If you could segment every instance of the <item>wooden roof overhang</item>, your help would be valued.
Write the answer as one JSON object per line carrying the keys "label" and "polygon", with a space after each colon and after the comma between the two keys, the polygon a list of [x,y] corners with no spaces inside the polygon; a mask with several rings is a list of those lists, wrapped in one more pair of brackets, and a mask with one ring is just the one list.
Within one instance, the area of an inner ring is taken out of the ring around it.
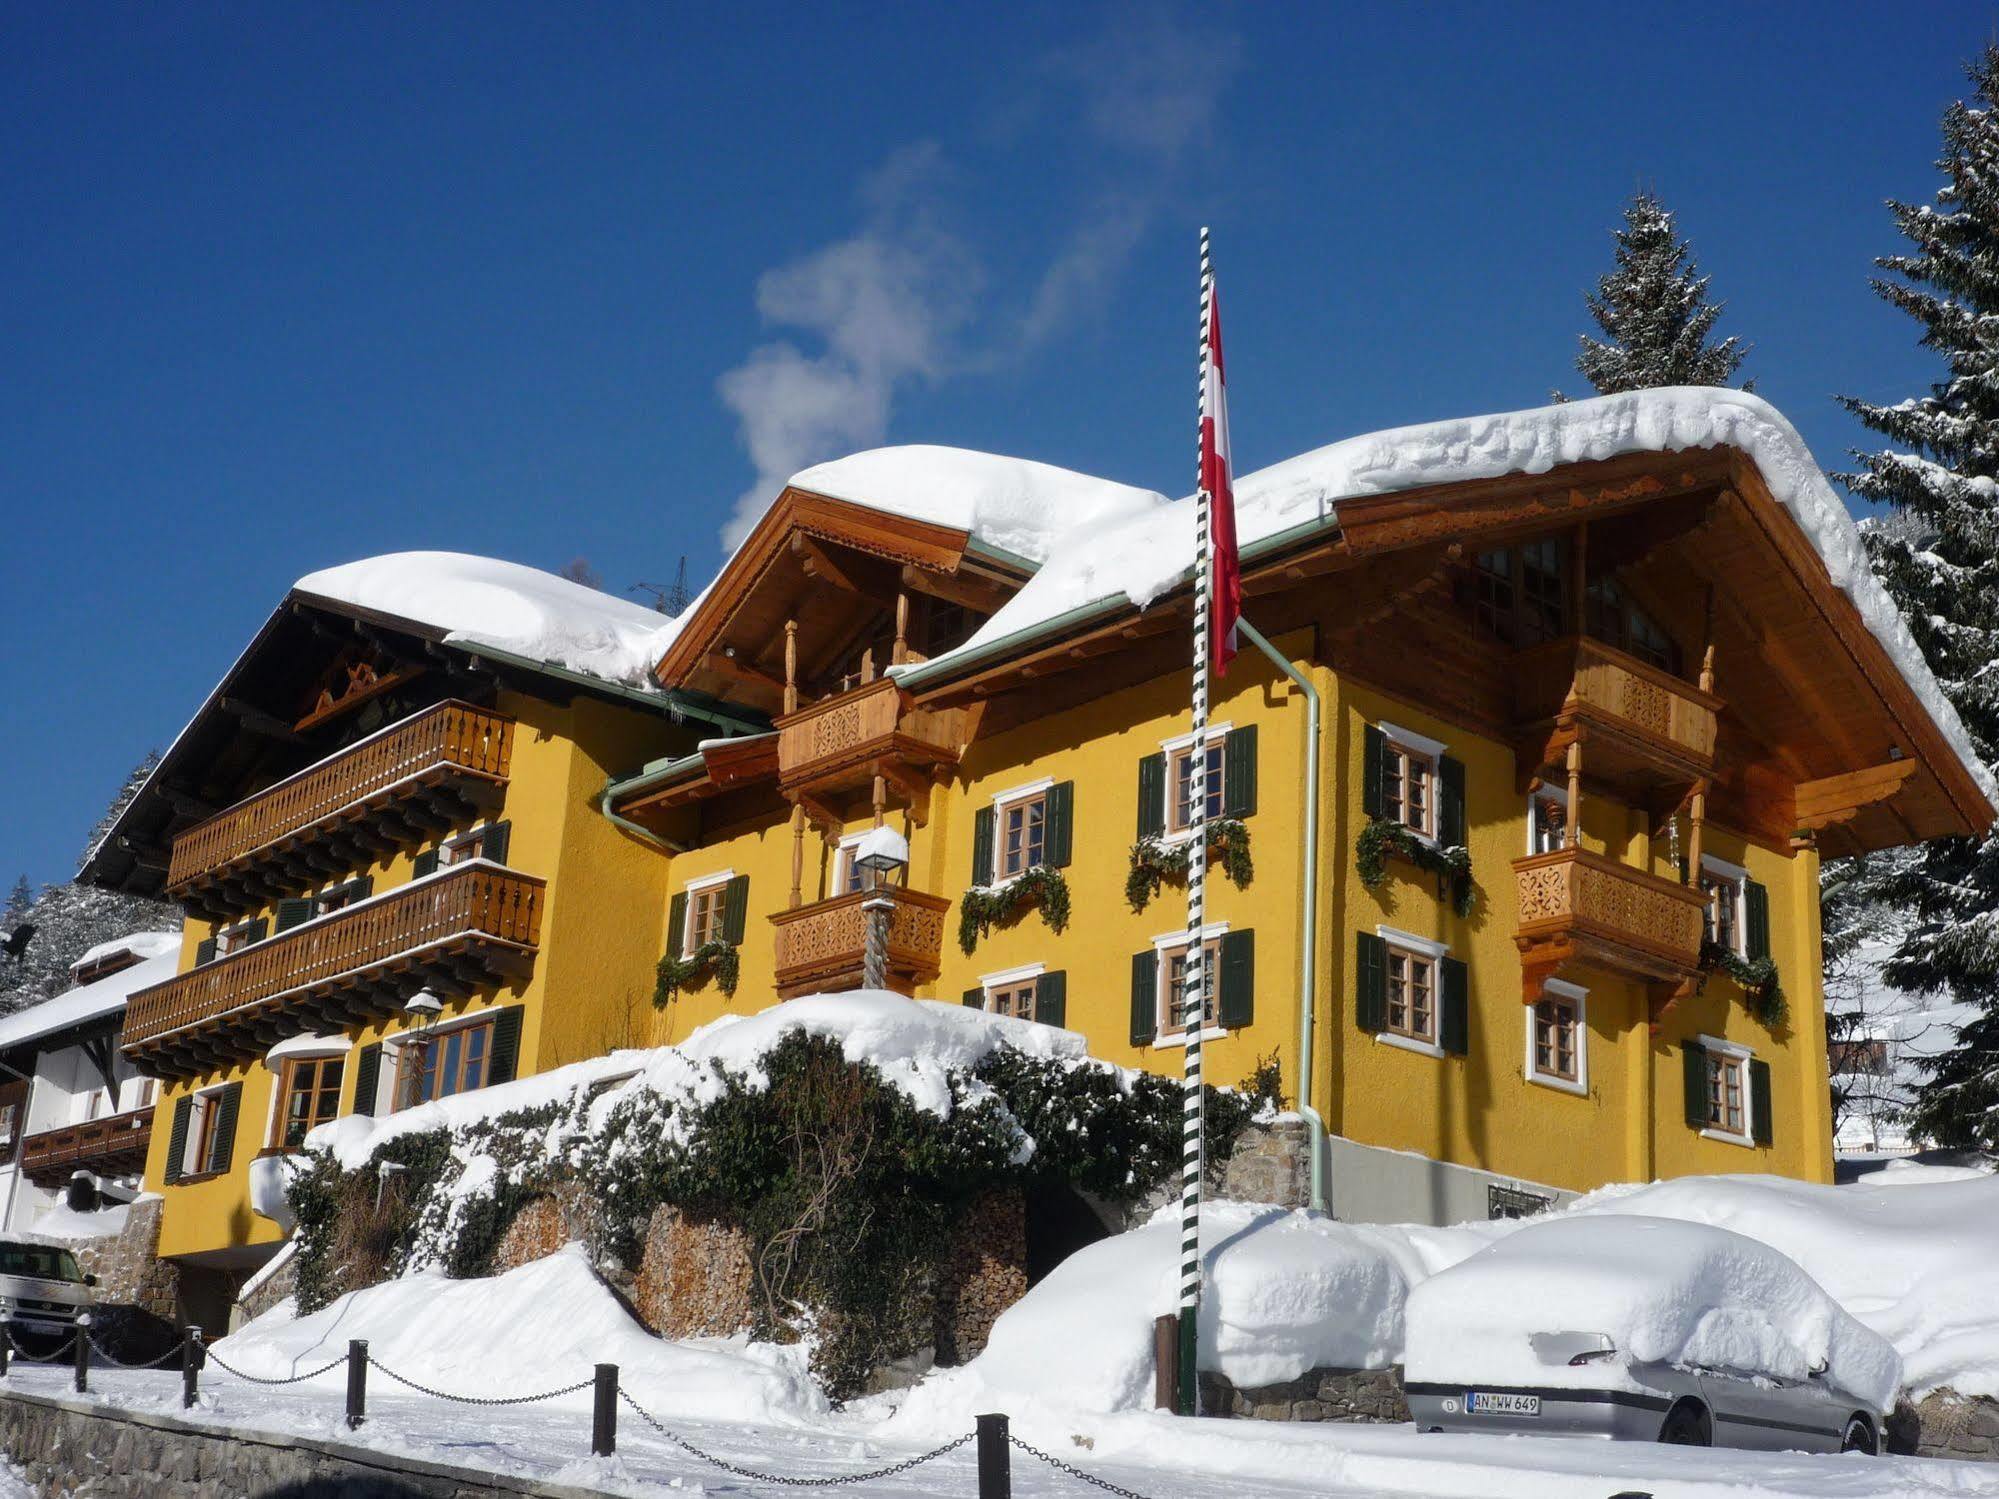
{"label": "wooden roof overhang", "polygon": [[[1712,597],[1723,776],[1713,816],[1773,847],[1809,836],[1834,855],[1982,831],[1993,823],[1994,807],[1790,513],[1773,496],[1751,459],[1735,448],[1712,448],[1564,465],[1542,474],[1517,474],[1344,499],[1333,514],[1244,549],[1245,609],[1267,636],[1310,627],[1319,657],[1361,680],[1375,679],[1383,660],[1381,625],[1449,599],[1455,572],[1479,551],[1588,524],[1592,577],[1611,572],[1684,642],[1703,639]],[[985,702],[987,733],[1102,695],[1105,673],[1077,669],[1119,655],[1118,680],[1136,682],[1185,667],[1192,584],[1186,579],[1142,610],[1121,599],[1092,605],[979,653],[940,662],[903,678],[922,705]],[[1453,681],[1436,710],[1483,733],[1505,737],[1508,717]],[[1484,664],[1503,689],[1503,660]]]}
{"label": "wooden roof overhang", "polygon": [[778,776],[778,735],[774,732],[706,743],[694,754],[610,785],[607,791],[612,811],[663,836],[669,831],[668,816],[680,809],[761,785],[770,788],[774,797]]}
{"label": "wooden roof overhang", "polygon": [[710,586],[654,672],[663,686],[721,696],[774,716],[783,709],[787,623],[796,623],[797,681],[818,685],[864,642],[902,591],[915,592],[990,614],[1019,588],[1031,571],[1029,564],[983,547],[964,530],[902,516],[788,486]]}

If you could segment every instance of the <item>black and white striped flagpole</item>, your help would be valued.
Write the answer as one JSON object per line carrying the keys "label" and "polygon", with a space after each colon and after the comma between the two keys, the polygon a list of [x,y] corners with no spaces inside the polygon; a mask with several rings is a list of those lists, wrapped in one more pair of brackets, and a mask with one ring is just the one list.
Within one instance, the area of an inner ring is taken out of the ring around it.
{"label": "black and white striped flagpole", "polygon": [[1192,726],[1188,820],[1187,913],[1188,928],[1182,1015],[1184,1036],[1183,1112],[1182,1247],[1178,1333],[1178,1408],[1183,1415],[1198,1415],[1197,1348],[1202,1276],[1199,1230],[1204,1167],[1202,1036],[1207,981],[1204,944],[1205,914],[1208,689],[1211,576],[1210,541],[1210,495],[1206,486],[1204,424],[1206,409],[1210,316],[1213,288],[1208,228],[1200,229],[1200,324],[1197,393],[1197,498],[1194,575]]}

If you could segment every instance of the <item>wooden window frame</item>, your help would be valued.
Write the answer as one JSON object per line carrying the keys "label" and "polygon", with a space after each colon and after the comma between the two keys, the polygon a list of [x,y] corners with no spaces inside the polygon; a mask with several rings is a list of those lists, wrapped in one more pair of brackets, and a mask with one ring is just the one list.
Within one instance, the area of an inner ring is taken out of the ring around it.
{"label": "wooden window frame", "polygon": [[199,1177],[209,1177],[226,1173],[230,1163],[226,1161],[219,1164],[212,1162],[221,1100],[226,1090],[225,1086],[197,1091],[191,1095],[190,1116],[188,1136],[182,1159],[181,1181]]}
{"label": "wooden window frame", "polygon": [[985,995],[984,1010],[989,1013],[1030,1021],[1038,1020],[1037,1006],[1038,992],[1042,971],[1038,968],[1032,971],[1001,976],[985,981],[982,985]]}
{"label": "wooden window frame", "polygon": [[484,856],[484,847],[487,836],[500,823],[489,821],[467,831],[443,840],[437,845],[439,869],[471,862]]}
{"label": "wooden window frame", "polygon": [[[1749,944],[1747,898],[1748,873],[1746,869],[1705,854],[1698,875],[1699,886],[1708,900],[1703,908],[1704,936],[1739,957],[1747,957]],[[1730,940],[1721,940],[1725,929]]]}
{"label": "wooden window frame", "polygon": [[709,940],[721,941],[726,930],[727,889],[735,874],[731,869],[690,881],[684,888],[686,907],[681,935],[682,953],[691,955]]}
{"label": "wooden window frame", "polygon": [[[1185,1033],[1179,989],[1182,985],[1173,977],[1176,959],[1184,970],[1185,956],[1191,945],[1185,933],[1154,941],[1157,960],[1155,986],[1157,1023],[1154,1045],[1184,1044]],[[1203,932],[1204,976],[1202,1039],[1228,1034],[1220,1024],[1220,975],[1222,939],[1229,929],[1225,922],[1208,926]]]}
{"label": "wooden window frame", "polygon": [[[339,1117],[341,1089],[345,1081],[346,1052],[316,1056],[285,1058],[280,1072],[275,1112],[268,1144],[271,1149],[294,1150],[302,1147],[304,1135],[320,1125]],[[297,1142],[290,1141],[291,1103],[302,1076],[309,1072],[311,1076],[310,1092],[315,1104],[308,1111],[304,1130]],[[339,1070],[331,1082],[330,1111],[320,1117],[318,1104],[326,1099],[329,1085],[325,1074],[329,1066]]]}
{"label": "wooden window frame", "polygon": [[353,877],[335,884],[308,897],[312,904],[312,919],[329,915],[347,908],[372,895],[371,889],[364,895],[360,889],[364,882],[364,877]]}
{"label": "wooden window frame", "polygon": [[[829,898],[860,892],[866,886],[866,871],[860,869],[856,862],[858,848],[866,834],[844,836],[835,850],[833,874]],[[690,886],[690,909],[692,903]]]}
{"label": "wooden window frame", "polygon": [[215,945],[213,962],[258,945],[259,941],[268,940],[268,929],[264,938],[252,940],[242,940],[256,925],[261,918],[252,917],[215,930],[213,938]]}
{"label": "wooden window frame", "polygon": [[[1182,796],[1182,768],[1190,765],[1196,746],[1191,735],[1162,746],[1165,755],[1164,796],[1164,829],[1167,840],[1189,837],[1191,829],[1191,770],[1186,783],[1187,797]],[[1209,768],[1204,793],[1208,807],[1207,820],[1213,821],[1223,817],[1226,806],[1227,739],[1233,725],[1224,724],[1210,727],[1205,731]]]}
{"label": "wooden window frame", "polygon": [[[391,1112],[400,1112],[442,1098],[475,1091],[488,1087],[494,1053],[497,1012],[486,1011],[473,1018],[420,1032],[406,1032],[396,1049],[395,1072]],[[473,1034],[485,1033],[480,1049],[480,1079],[473,1087],[462,1086],[464,1074],[469,1065],[470,1046],[461,1044],[457,1065],[459,1085],[447,1092],[434,1091],[428,1096],[419,1096],[427,1061],[437,1048],[448,1046],[452,1041],[468,1042]]]}
{"label": "wooden window frame", "polygon": [[[1439,836],[1443,745],[1385,723],[1378,725],[1383,737],[1383,771],[1381,792],[1383,816],[1427,841],[1435,843]],[[1421,784],[1426,788],[1424,800],[1417,810],[1417,820],[1412,820],[1409,787],[1417,781],[1413,773],[1419,765],[1422,769]]]}
{"label": "wooden window frame", "polygon": [[[1051,778],[996,795],[993,799],[994,819],[994,883],[1003,883],[1047,864],[1050,838],[1050,795],[1055,783]],[[1018,859],[1015,855],[1012,824],[1016,816],[1020,819]],[[1037,810],[1041,816],[1038,824],[1030,825],[1030,817]]]}
{"label": "wooden window frame", "polygon": [[[1526,1041],[1525,1076],[1532,1082],[1563,1091],[1586,1094],[1588,1090],[1588,1055],[1587,990],[1562,980],[1545,980],[1541,1000],[1526,1007]],[[1544,1010],[1566,1010],[1570,1068],[1566,1071],[1543,1064],[1543,1033],[1550,1023]]]}
{"label": "wooden window frame", "polygon": [[[1385,974],[1387,995],[1382,1036],[1441,1053],[1441,968],[1443,955],[1391,937],[1385,937]],[[1427,976],[1427,1027],[1419,1029],[1415,1023],[1419,973]],[[1404,1020],[1398,1024],[1396,1017],[1398,1006],[1404,1013]],[[1402,979],[1398,984],[1397,963],[1401,964]]]}
{"label": "wooden window frame", "polygon": [[[1471,560],[1473,632],[1512,648],[1523,648],[1565,636],[1570,630],[1569,604],[1573,585],[1570,575],[1569,543],[1566,537],[1545,537],[1481,551]],[[1530,565],[1528,553],[1548,547],[1553,566]],[[1552,597],[1542,580],[1548,576],[1555,580]],[[1492,565],[1503,558],[1504,568]]]}
{"label": "wooden window frame", "polygon": [[[1744,1048],[1712,1038],[1702,1037],[1707,1076],[1708,1124],[1702,1131],[1704,1137],[1746,1146],[1754,1144],[1755,1126],[1750,1070],[1753,1054]],[[1735,1120],[1729,1118],[1732,1092]]]}

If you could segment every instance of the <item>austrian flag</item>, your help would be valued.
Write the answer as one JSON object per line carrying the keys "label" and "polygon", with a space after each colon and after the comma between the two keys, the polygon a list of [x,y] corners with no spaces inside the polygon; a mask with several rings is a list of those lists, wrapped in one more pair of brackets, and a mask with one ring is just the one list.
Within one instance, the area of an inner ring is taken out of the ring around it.
{"label": "austrian flag", "polygon": [[1210,277],[1204,355],[1201,425],[1201,486],[1207,498],[1210,539],[1210,667],[1218,675],[1224,674],[1236,651],[1236,628],[1241,612],[1241,588],[1234,505],[1224,365],[1217,293]]}

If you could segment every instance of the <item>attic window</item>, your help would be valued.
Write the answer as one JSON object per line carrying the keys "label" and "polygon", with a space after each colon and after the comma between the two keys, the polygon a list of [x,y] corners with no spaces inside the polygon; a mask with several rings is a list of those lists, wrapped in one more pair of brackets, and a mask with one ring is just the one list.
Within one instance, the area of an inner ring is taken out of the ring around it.
{"label": "attic window", "polygon": [[72,983],[79,986],[87,985],[134,966],[141,960],[138,954],[127,948],[118,948],[111,951],[99,954],[86,962],[79,962],[71,968]]}

